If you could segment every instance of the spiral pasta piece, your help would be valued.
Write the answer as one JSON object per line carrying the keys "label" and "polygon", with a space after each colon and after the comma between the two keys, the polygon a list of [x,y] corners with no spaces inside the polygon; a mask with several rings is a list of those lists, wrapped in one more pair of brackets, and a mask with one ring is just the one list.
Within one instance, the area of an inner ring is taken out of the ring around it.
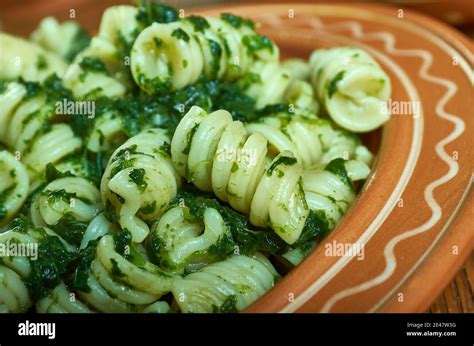
{"label": "spiral pasta piece", "polygon": [[303,116],[281,116],[277,115],[262,118],[257,122],[246,124],[246,129],[251,133],[260,133],[268,140],[270,156],[274,156],[286,150],[292,151],[305,169],[315,164],[325,164],[336,158],[353,159],[361,160],[370,165],[373,157],[369,150],[361,144],[359,139],[346,131],[334,129],[329,121],[317,118],[311,118]]}
{"label": "spiral pasta piece", "polygon": [[167,211],[160,219],[158,223],[154,226],[151,236],[151,240],[154,246],[158,250],[155,255],[161,268],[174,272],[183,273],[185,268],[193,266],[206,264],[206,261],[214,254],[218,259],[227,255],[225,247],[232,237],[230,231],[219,212],[212,208],[207,208],[204,213],[202,222],[188,220],[185,215],[185,209],[182,207],[174,207]]}
{"label": "spiral pasta piece", "polygon": [[48,296],[38,301],[35,306],[37,312],[42,313],[89,313],[93,312],[88,306],[81,301],[76,298],[75,294],[68,289],[64,283],[60,283],[59,285],[52,290]]}
{"label": "spiral pasta piece", "polygon": [[[32,263],[46,260],[39,257],[45,255],[37,252],[39,252],[38,247],[49,237],[54,237],[60,239],[62,245],[69,251],[74,249],[69,245],[54,232],[47,228],[36,228],[28,224],[24,224],[24,221],[19,221],[17,225],[8,229],[4,232],[0,234],[0,244],[6,248],[10,248],[14,243],[17,253],[13,256],[7,255],[1,258],[2,262],[0,266],[0,311],[5,312],[25,312],[34,302],[30,293],[31,285],[35,286],[35,278],[33,281],[29,280],[33,270]],[[89,312],[89,308],[79,301],[76,301],[71,293],[66,287],[64,283],[60,283],[57,287],[50,291],[46,296],[39,299],[36,305],[37,311],[42,312]],[[51,280],[53,273],[49,272],[48,280]],[[53,266],[47,268],[54,271]]]}
{"label": "spiral pasta piece", "polygon": [[66,63],[60,57],[53,53],[45,50],[41,47],[24,39],[3,33],[0,33],[0,47],[2,47],[2,52],[0,55],[0,79],[5,80],[13,80],[20,77],[26,80],[33,81],[41,81],[53,73],[55,73],[59,76],[63,76],[67,67]]}
{"label": "spiral pasta piece", "polygon": [[71,20],[60,23],[53,17],[45,17],[40,23],[38,27],[31,35],[31,40],[47,50],[55,53],[67,61],[71,61],[79,52],[87,46],[90,40],[88,35],[77,22]]}
{"label": "spiral pasta piece", "polygon": [[199,107],[194,106],[183,118],[176,129],[171,142],[171,155],[174,166],[179,173],[201,190],[213,192],[220,199],[228,203],[236,210],[245,214],[249,214],[251,222],[255,225],[263,227],[270,226],[282,239],[291,244],[299,237],[308,213],[301,187],[302,168],[291,152],[284,151],[272,160],[267,157],[267,140],[259,133],[249,134],[241,122],[233,121],[231,116],[227,111],[221,110],[208,114]]}
{"label": "spiral pasta piece", "polygon": [[282,62],[282,66],[287,70],[288,70],[290,74],[295,80],[308,81],[310,77],[311,69],[309,64],[306,60],[297,58],[291,58],[293,59],[288,59]]}
{"label": "spiral pasta piece", "polygon": [[31,306],[31,302],[28,291],[21,277],[14,271],[0,264],[0,313],[5,313],[9,312],[14,313],[24,312]]}
{"label": "spiral pasta piece", "polygon": [[129,230],[132,234],[134,242],[142,242],[150,232],[149,227],[145,221],[153,221],[164,212],[172,198],[176,195],[177,189],[180,184],[180,179],[174,169],[169,156],[169,139],[164,130],[158,129],[149,129],[142,132],[128,140],[112,154],[101,181],[101,193],[103,202],[112,206],[118,217],[118,221],[123,229]]}
{"label": "spiral pasta piece", "polygon": [[64,74],[64,85],[72,91],[75,97],[79,98],[95,96],[114,97],[123,96],[130,87],[130,83],[128,73],[128,67],[123,59],[120,52],[120,45],[130,45],[135,38],[135,31],[137,27],[136,16],[138,12],[137,8],[133,6],[121,5],[109,7],[105,12],[102,17],[98,35],[92,38],[90,45],[77,56]]}
{"label": "spiral pasta piece", "polygon": [[[78,290],[77,292],[81,299],[97,310],[103,312],[138,312],[144,309],[148,312],[164,312],[163,303],[155,305],[160,297],[170,291],[174,277],[164,273],[155,265],[135,256],[135,264],[116,251],[117,245],[112,235],[105,235],[100,240],[97,246],[95,257],[90,264],[89,274],[87,280],[88,290]],[[125,252],[134,253],[133,244],[129,244],[130,248],[124,248]]]}
{"label": "spiral pasta piece", "polygon": [[327,166],[317,166],[305,171],[303,178],[303,188],[305,192],[306,200],[310,209],[315,211],[318,210],[324,211],[329,223],[331,230],[342,217],[354,200],[356,196],[355,191],[353,186],[353,182],[366,179],[370,172],[370,168],[365,163],[355,160],[345,161],[339,158],[332,161]]}
{"label": "spiral pasta piece", "polygon": [[329,49],[320,49],[313,52],[310,58],[311,74],[311,81],[317,96],[329,115],[337,124],[346,129],[356,132],[366,132],[377,128],[389,119],[388,107],[384,107],[391,94],[391,85],[389,77],[369,54],[359,48],[347,47],[340,47]]}
{"label": "spiral pasta piece", "polygon": [[282,63],[277,61],[271,62],[256,61],[250,69],[250,75],[254,81],[248,85],[244,85],[246,94],[255,99],[256,103],[256,107],[260,109],[272,104],[283,103],[288,103],[290,107],[289,111],[292,113],[302,113],[316,115],[319,113],[319,104],[315,98],[311,85],[304,79],[306,71],[300,71],[307,66],[296,66],[300,63],[297,59]]}
{"label": "spiral pasta piece", "polygon": [[82,250],[86,248],[90,242],[99,238],[106,234],[111,233],[114,231],[118,231],[117,227],[111,223],[106,218],[103,213],[100,213],[90,221],[84,233],[79,249]]}
{"label": "spiral pasta piece", "polygon": [[[58,238],[66,251],[71,251],[74,249],[69,245],[54,232],[47,228],[35,228],[30,225],[23,224],[25,221],[20,221],[16,226],[8,227],[4,232],[0,233],[1,258],[0,271],[0,311],[5,312],[25,312],[32,305],[33,301],[30,291],[31,280],[27,286],[28,279],[32,273],[32,263],[36,263],[39,259],[38,247],[48,238]],[[53,273],[49,272],[49,279],[52,280]],[[15,251],[13,254],[9,251]]]}
{"label": "spiral pasta piece", "polygon": [[[67,240],[79,245],[82,241],[86,225],[102,210],[101,198],[100,193],[96,186],[85,178],[77,177],[66,177],[51,181],[41,192],[34,196],[33,200],[30,207],[30,217],[34,225],[51,227],[62,230],[61,236]],[[71,228],[75,226],[74,230]]]}
{"label": "spiral pasta piece", "polygon": [[28,174],[24,165],[6,150],[0,150],[0,226],[2,226],[8,222],[22,206],[28,196],[29,182]]}
{"label": "spiral pasta piece", "polygon": [[80,149],[82,145],[81,139],[77,138],[68,124],[52,122],[58,115],[55,111],[54,104],[49,103],[43,94],[25,99],[26,91],[24,86],[13,81],[0,96],[0,122],[4,125],[0,126],[0,139],[16,151],[27,169],[30,180],[30,187],[36,187],[35,182],[45,170],[47,164],[57,162]]}
{"label": "spiral pasta piece", "polygon": [[273,286],[278,275],[270,262],[263,255],[257,254],[253,257],[239,255],[230,257],[224,261],[209,265],[194,273],[189,274],[183,279],[178,279],[173,283],[172,292],[174,297],[182,312],[200,313],[220,311],[241,311],[254,302]]}
{"label": "spiral pasta piece", "polygon": [[277,61],[279,54],[278,49],[274,43],[254,31],[252,25],[241,21],[237,23],[231,20],[217,19],[192,16],[176,22],[164,24],[154,23],[140,33],[132,47],[131,58],[131,69],[135,81],[146,93],[160,93],[171,90],[178,90],[188,85],[195,83],[202,74],[207,80],[216,79],[234,80],[248,71],[252,63],[259,60],[264,61]]}
{"label": "spiral pasta piece", "polygon": [[109,111],[96,118],[94,125],[88,137],[86,145],[88,149],[93,152],[110,152],[126,141],[128,138],[125,134],[123,129],[122,120],[115,112]]}

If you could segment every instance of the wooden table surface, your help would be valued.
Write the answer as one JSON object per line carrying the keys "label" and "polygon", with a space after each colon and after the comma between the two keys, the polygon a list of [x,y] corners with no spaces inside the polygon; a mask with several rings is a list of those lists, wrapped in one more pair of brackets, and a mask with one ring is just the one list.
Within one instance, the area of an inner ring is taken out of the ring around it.
{"label": "wooden table surface", "polygon": [[[19,2],[16,0],[2,0],[0,24],[0,30],[20,35],[27,36],[31,31],[35,29],[40,19],[48,15],[52,15],[62,20],[67,19],[68,12],[64,11],[64,5],[61,0],[40,1],[32,0],[24,0]],[[455,277],[428,310],[428,312],[437,313],[474,312],[474,253],[472,253]],[[100,18],[92,18],[87,14],[92,12],[97,13],[97,7],[104,9],[113,4],[131,2],[124,0],[112,0],[94,1],[94,8],[92,9],[90,0],[69,0],[68,4],[70,8],[75,9],[78,15],[76,19],[84,23],[87,29],[94,30],[98,26]],[[472,38],[474,35],[474,24],[470,21],[467,23],[460,23],[459,28]],[[189,6],[190,1],[185,0],[177,1],[166,1],[177,7],[185,5]],[[450,1],[451,7],[455,4],[465,6],[465,3],[459,0]],[[224,2],[223,0],[206,0],[201,3]],[[442,11],[437,11],[441,14],[432,11],[432,15],[442,18]],[[420,6],[425,6],[425,3],[420,2]],[[415,1],[410,5],[417,5]],[[471,20],[471,16],[465,18]],[[28,7],[29,11],[23,10]],[[192,4],[199,3],[197,1]]]}
{"label": "wooden table surface", "polygon": [[474,312],[474,252],[468,258],[461,269],[443,292],[430,307],[429,312],[436,313],[473,312]]}

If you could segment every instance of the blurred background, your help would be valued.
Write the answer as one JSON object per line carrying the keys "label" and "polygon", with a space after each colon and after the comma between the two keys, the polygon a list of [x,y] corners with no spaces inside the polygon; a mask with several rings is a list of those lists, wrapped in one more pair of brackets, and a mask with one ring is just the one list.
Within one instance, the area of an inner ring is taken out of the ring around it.
{"label": "blurred background", "polygon": [[[35,29],[40,19],[48,15],[52,15],[62,20],[68,19],[70,12],[63,10],[67,7],[75,11],[76,18],[90,31],[96,30],[100,20],[95,14],[114,4],[124,3],[129,4],[135,1],[122,0],[16,0],[0,0],[0,29],[15,34],[26,36]],[[165,0],[164,2],[176,8],[187,8],[232,2],[236,3],[295,2],[304,2],[308,3],[327,2],[333,3],[346,2],[386,3],[396,8],[411,9],[435,17],[457,28],[464,33],[474,39],[474,0],[380,0],[374,1],[328,0],[324,1],[316,0],[297,1],[279,0],[230,1],[226,0]]]}
{"label": "blurred background", "polygon": [[[122,0],[0,0],[0,31],[28,37],[37,26],[41,19],[47,16],[53,16],[62,21],[69,19],[74,15],[74,19],[78,21],[91,33],[96,32],[101,18],[96,13],[101,13],[109,6],[119,4],[130,4],[136,1]],[[399,9],[410,9],[438,19],[456,28],[474,40],[474,0],[383,0],[373,1],[329,0],[323,1],[317,0],[297,1],[283,0],[237,1],[215,0],[166,0],[160,1],[180,9],[189,9],[199,6],[210,6],[225,3],[244,3],[297,2],[314,3],[325,2],[329,3],[346,2],[359,2],[383,4]],[[447,287],[430,308],[429,312],[474,312],[474,254],[471,254],[464,265]]]}

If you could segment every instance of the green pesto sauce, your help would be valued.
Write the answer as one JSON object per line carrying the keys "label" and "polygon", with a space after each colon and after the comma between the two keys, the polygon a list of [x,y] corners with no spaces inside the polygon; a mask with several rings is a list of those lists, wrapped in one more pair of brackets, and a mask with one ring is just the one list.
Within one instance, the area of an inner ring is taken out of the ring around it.
{"label": "green pesto sauce", "polygon": [[180,28],[174,29],[171,35],[172,37],[176,37],[177,39],[185,41],[185,42],[189,42],[190,38],[188,34],[182,29]]}
{"label": "green pesto sauce", "polygon": [[193,27],[194,31],[204,33],[205,29],[211,28],[208,22],[204,17],[192,15],[185,18],[184,20],[187,21],[193,25]]}
{"label": "green pesto sauce", "polygon": [[72,282],[72,286],[73,288],[83,292],[89,292],[92,290],[88,284],[88,280],[90,273],[90,269],[92,262],[95,258],[97,245],[99,240],[97,238],[96,240],[90,241],[86,248],[79,252],[79,256],[80,260],[75,270],[74,275]]}
{"label": "green pesto sauce", "polygon": [[186,142],[186,146],[183,151],[182,153],[188,155],[191,149],[192,141],[192,140],[195,134],[199,127],[199,124],[195,124],[192,128],[187,134]]}
{"label": "green pesto sauce", "polygon": [[345,161],[341,158],[336,158],[328,163],[325,168],[325,170],[330,172],[334,174],[339,177],[344,184],[351,188],[351,190],[354,190],[353,182],[352,181],[348,175],[347,171],[345,167]]}
{"label": "green pesto sauce", "polygon": [[116,260],[112,258],[110,260],[112,265],[111,272],[111,274],[115,277],[119,278],[123,278],[127,276],[120,270],[120,269]]}
{"label": "green pesto sauce", "polygon": [[74,175],[68,171],[66,172],[61,172],[57,169],[55,167],[52,163],[48,163],[46,166],[46,170],[45,175],[47,183],[48,182],[50,182],[54,180],[66,177],[74,177]]}
{"label": "green pesto sauce", "polygon": [[8,82],[4,80],[0,80],[0,94],[2,94],[6,91],[8,84]]}
{"label": "green pesto sauce", "polygon": [[136,169],[132,169],[129,173],[129,180],[135,184],[139,189],[142,192],[146,189],[147,185],[148,185],[146,181],[146,173],[144,169],[142,168],[134,168]]}
{"label": "green pesto sauce", "polygon": [[325,237],[329,233],[330,229],[330,221],[323,210],[310,210],[309,214],[305,222],[302,233],[296,242],[292,246],[292,248],[298,248],[305,249],[311,247],[312,243]]}
{"label": "green pesto sauce", "polygon": [[[171,77],[168,77],[164,80],[158,77],[151,78],[151,79],[146,77],[145,74],[138,72],[138,84],[144,88],[148,93],[153,93],[160,94],[168,92],[171,88],[172,83],[171,82]],[[169,75],[173,74],[172,73],[171,69],[169,69]]]}
{"label": "green pesto sauce", "polygon": [[15,189],[17,185],[16,183],[12,183],[0,192],[0,221],[1,221],[5,218],[7,214],[7,210],[5,206],[5,204],[10,197],[10,196]]}
{"label": "green pesto sauce", "polygon": [[274,48],[273,46],[273,42],[268,38],[262,35],[258,34],[253,34],[255,35],[247,35],[243,37],[242,42],[243,43],[247,50],[247,54],[250,56],[255,56],[257,52],[266,49],[273,53]]}
{"label": "green pesto sauce", "polygon": [[342,80],[346,71],[340,71],[335,75],[333,79],[328,82],[327,89],[328,96],[330,99],[337,90],[337,83],[341,80]]}
{"label": "green pesto sauce", "polygon": [[168,23],[173,22],[178,20],[178,12],[173,8],[164,4],[157,3],[153,2],[146,2],[144,0],[138,8],[138,12],[136,16],[137,21],[139,25],[143,28],[150,26],[153,22],[164,23]]}
{"label": "green pesto sauce", "polygon": [[229,24],[235,28],[238,29],[242,27],[247,27],[253,30],[254,28],[255,30],[256,26],[254,22],[248,19],[243,18],[239,16],[229,13],[222,13],[221,15],[221,19]]}
{"label": "green pesto sauce", "polygon": [[152,201],[154,202],[149,203],[144,206],[140,208],[138,212],[141,214],[146,215],[153,214],[156,210],[156,201]]}
{"label": "green pesto sauce", "polygon": [[153,152],[165,158],[169,158],[171,155],[171,147],[169,143],[168,142],[164,142],[159,148],[155,148],[154,147]]}
{"label": "green pesto sauce", "polygon": [[211,66],[212,74],[211,78],[217,78],[219,70],[220,70],[220,62],[222,55],[222,49],[220,45],[215,41],[211,39],[208,39],[209,44],[211,53],[213,58],[212,59]]}
{"label": "green pesto sauce", "polygon": [[159,48],[163,47],[164,43],[159,37],[153,37],[153,41],[155,45],[155,46],[158,50]]}
{"label": "green pesto sauce", "polygon": [[36,68],[41,71],[42,70],[44,70],[48,68],[48,63],[45,57],[46,56],[40,55],[39,54],[37,60],[36,64]]}
{"label": "green pesto sauce", "polygon": [[213,313],[234,313],[238,312],[238,310],[236,306],[237,300],[236,296],[234,295],[229,295],[220,306],[212,305]]}
{"label": "green pesto sauce", "polygon": [[[219,212],[230,232],[230,237],[222,239],[222,243],[216,244],[215,249],[216,254],[222,252],[229,254],[238,246],[239,254],[250,255],[263,251],[276,255],[284,253],[289,247],[276,233],[271,230],[259,228],[251,225],[247,217],[235,211],[218,200],[211,194],[206,194],[198,191],[190,185],[185,185],[170,205],[170,207],[179,206],[182,199],[189,212],[188,215],[190,219],[198,222],[203,219],[204,211],[208,208],[214,208]],[[221,250],[224,248],[228,250]]]}
{"label": "green pesto sauce", "polygon": [[96,57],[87,56],[83,58],[79,64],[81,68],[85,71],[90,72],[94,72],[101,73],[106,75],[110,75],[105,65],[102,60]]}
{"label": "green pesto sauce", "polygon": [[267,170],[266,174],[268,175],[266,176],[271,176],[276,167],[280,165],[286,165],[288,166],[297,163],[297,159],[293,157],[283,156],[277,159],[279,160],[274,161]]}
{"label": "green pesto sauce", "polygon": [[233,162],[231,169],[232,174],[233,173],[236,172],[239,168],[239,167],[237,163],[238,162]]}
{"label": "green pesto sauce", "polygon": [[77,55],[87,47],[89,46],[91,39],[90,35],[83,29],[79,28],[73,38],[70,44],[69,50],[66,54],[65,58],[68,62],[72,62]]}
{"label": "green pesto sauce", "polygon": [[[35,231],[43,235],[39,241],[37,256],[39,257],[35,260],[30,259],[31,272],[24,282],[29,291],[33,302],[48,295],[50,290],[60,284],[63,276],[70,271],[77,258],[77,254],[68,252],[63,244],[57,236],[50,236],[41,228],[35,228]],[[30,230],[34,226],[30,225]]]}
{"label": "green pesto sauce", "polygon": [[67,213],[55,224],[49,227],[70,244],[78,246],[80,245],[84,234],[88,226],[88,222],[83,222],[79,221],[71,215]]}

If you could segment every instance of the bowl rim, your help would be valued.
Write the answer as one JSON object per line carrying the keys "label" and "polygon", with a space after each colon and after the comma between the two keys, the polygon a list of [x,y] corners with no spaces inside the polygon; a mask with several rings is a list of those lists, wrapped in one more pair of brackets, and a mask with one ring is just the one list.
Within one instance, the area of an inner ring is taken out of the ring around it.
{"label": "bowl rim", "polygon": [[[425,311],[436,297],[453,278],[457,270],[463,263],[474,247],[474,232],[463,232],[474,228],[474,195],[471,191],[473,179],[472,175],[466,188],[466,192],[451,216],[449,231],[435,246],[429,253],[429,258],[449,249],[451,242],[450,238],[456,237],[460,246],[458,256],[452,256],[443,266],[441,271],[439,266],[428,265],[426,258],[416,269],[416,275],[412,275],[402,284],[404,293],[413,295],[418,298],[406,303],[401,310],[399,305],[389,303],[381,307],[378,311],[391,312],[412,311],[421,312]],[[272,7],[295,8],[308,6],[342,8],[354,7],[386,14],[394,10],[395,6],[390,5],[340,2],[334,3],[319,3],[309,4],[303,1],[297,1],[289,3],[279,2],[263,4],[247,1],[236,3],[230,3],[192,8],[191,13],[202,14],[208,12],[216,12],[231,11],[237,8],[251,7],[255,8],[265,6],[267,12]],[[436,19],[431,18],[411,10],[403,9],[410,22],[415,25],[430,31],[455,48],[457,52],[461,53],[467,61],[472,61],[473,43],[461,33]],[[266,311],[275,312],[280,310],[265,307],[266,303],[272,305],[270,297],[274,287],[245,311],[248,312]],[[384,125],[381,147],[378,154],[383,154],[383,145],[390,133]],[[472,129],[472,121],[463,114],[467,129]],[[350,216],[360,203],[359,199],[351,208],[346,216]],[[316,257],[316,251],[312,251],[305,260]],[[297,268],[285,276],[284,280],[289,280]],[[344,217],[336,229],[340,229],[347,217]],[[419,289],[421,282],[425,287],[430,283],[424,291]],[[363,200],[365,190],[358,196]],[[378,164],[377,162],[372,169],[377,170]],[[471,166],[474,161],[471,154]]]}

